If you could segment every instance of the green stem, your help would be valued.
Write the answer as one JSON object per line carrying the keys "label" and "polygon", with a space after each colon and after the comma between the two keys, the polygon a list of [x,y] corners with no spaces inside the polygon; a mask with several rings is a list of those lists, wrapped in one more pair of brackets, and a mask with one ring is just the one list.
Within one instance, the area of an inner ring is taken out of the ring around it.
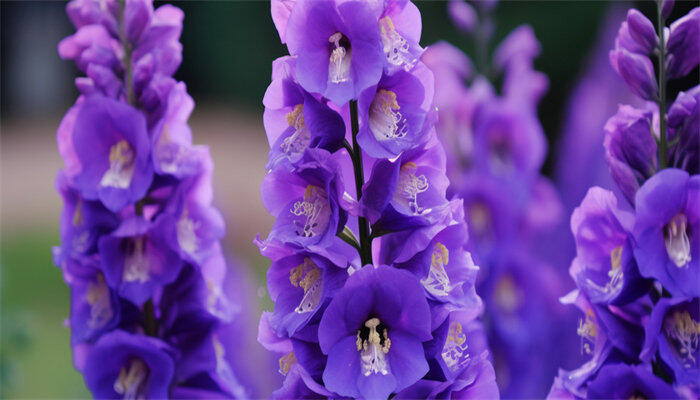
{"label": "green stem", "polygon": [[[131,59],[132,53],[132,48],[131,44],[126,36],[124,15],[125,9],[125,0],[120,0],[120,36],[122,45],[124,52],[124,58],[123,60],[125,68],[124,83],[127,94],[127,100],[129,105],[134,106],[136,102],[133,90],[133,75]],[[155,314],[153,300],[151,298],[143,305],[144,328],[147,335],[152,336],[157,336],[157,320]],[[143,207],[145,202],[145,198],[135,203],[135,211],[136,215],[143,216]]]}
{"label": "green stem", "polygon": [[667,148],[666,125],[666,82],[665,59],[666,53],[664,33],[665,21],[662,12],[662,6],[663,0],[657,0],[657,27],[660,39],[659,43],[658,54],[659,63],[658,74],[659,93],[658,97],[659,117],[659,157],[660,169],[667,168]]}
{"label": "green stem", "polygon": [[[346,141],[345,146],[351,156],[353,165],[357,197],[357,201],[360,201],[362,193],[362,188],[364,184],[364,174],[361,150],[357,141],[357,135],[359,131],[359,124],[357,100],[351,100],[350,105],[352,140],[352,149]],[[363,217],[358,217],[360,254],[362,265],[372,264],[371,245],[369,226],[368,221]]]}

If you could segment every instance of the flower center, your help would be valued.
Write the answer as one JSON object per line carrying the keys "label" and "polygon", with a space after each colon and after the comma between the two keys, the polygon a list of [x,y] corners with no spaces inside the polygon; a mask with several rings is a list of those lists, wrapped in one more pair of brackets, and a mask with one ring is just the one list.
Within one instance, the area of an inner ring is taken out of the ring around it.
{"label": "flower center", "polygon": [[194,254],[199,247],[199,240],[196,234],[197,228],[198,230],[202,222],[198,221],[196,222],[189,218],[187,208],[184,209],[177,223],[176,232],[179,245],[187,254]]}
{"label": "flower center", "polygon": [[187,152],[184,147],[172,141],[170,137],[169,129],[169,125],[165,124],[158,142],[158,145],[156,149],[156,157],[163,172],[173,174],[177,172],[179,166],[186,160]]}
{"label": "flower center", "polygon": [[470,359],[469,353],[467,353],[468,346],[466,343],[466,336],[463,331],[462,324],[453,320],[450,324],[447,337],[441,355],[445,363],[450,370],[454,372],[464,366]]}
{"label": "flower center", "polygon": [[279,372],[284,375],[287,375],[293,365],[297,363],[297,360],[294,352],[291,351],[279,359]]}
{"label": "flower center", "polygon": [[427,178],[423,175],[416,176],[417,167],[415,163],[409,162],[401,166],[398,179],[398,183],[395,196],[398,195],[402,203],[406,203],[407,208],[414,214],[419,215],[430,210],[428,210],[419,206],[417,196],[421,193],[427,191],[429,186]]}
{"label": "flower center", "polygon": [[491,162],[495,169],[500,170],[507,170],[511,168],[512,151],[511,144],[507,135],[507,134],[499,129],[490,133],[489,139],[491,158]]}
{"label": "flower center", "polygon": [[391,341],[388,336],[387,329],[377,317],[366,320],[362,328],[357,333],[357,338],[356,345],[361,357],[361,368],[364,376],[368,376],[372,374],[380,373],[384,375],[388,374],[390,370],[386,357],[391,346]]}
{"label": "flower center", "polygon": [[579,324],[577,329],[577,333],[581,338],[581,352],[587,354],[592,354],[592,346],[597,336],[597,327],[595,323],[595,316],[591,310],[587,310],[585,317],[585,322],[583,319],[579,319]]}
{"label": "flower center", "polygon": [[378,21],[384,52],[387,60],[391,65],[404,68],[404,70],[409,71],[418,60],[410,53],[410,47],[408,42],[396,31],[393,23],[390,17],[384,17]]}
{"label": "flower center", "polygon": [[302,263],[290,271],[290,281],[293,286],[303,288],[304,295],[300,303],[295,309],[295,313],[306,313],[315,310],[321,301],[322,289],[322,275],[320,270],[310,258],[306,257]]}
{"label": "flower center", "polygon": [[114,383],[113,388],[118,394],[124,396],[121,398],[130,400],[135,399],[144,399],[146,395],[145,391],[147,378],[149,373],[148,368],[144,362],[138,359],[135,359],[130,362],[128,368],[123,366],[120,371],[118,379]]}
{"label": "flower center", "polygon": [[327,205],[327,199],[326,192],[322,189],[312,185],[308,185],[304,195],[303,200],[295,202],[291,210],[290,210],[293,215],[302,217],[302,221],[298,220],[293,221],[297,228],[296,235],[303,237],[313,237],[317,235],[321,232],[321,228],[325,227],[328,221],[329,215],[323,212]]}
{"label": "flower center", "polygon": [[123,189],[129,187],[134,171],[134,165],[135,153],[129,144],[126,140],[122,140],[111,146],[109,159],[110,163],[109,168],[103,176],[100,183],[102,186],[113,187]]}
{"label": "flower center", "polygon": [[700,334],[700,323],[694,320],[687,311],[675,311],[671,316],[666,318],[664,325],[666,336],[671,339],[676,343],[677,354],[683,363],[684,368],[691,368],[697,364],[696,356],[698,351],[698,347]]}
{"label": "flower center", "polygon": [[150,279],[149,272],[150,270],[148,258],[145,253],[145,238],[140,237],[127,241],[126,255],[123,276],[124,281],[129,282],[135,282],[144,283]]}
{"label": "flower center", "polygon": [[448,295],[451,289],[450,279],[444,267],[449,264],[449,251],[444,245],[438,242],[434,246],[431,258],[431,263],[427,278],[426,277],[420,280],[428,292],[436,296],[444,296]]}
{"label": "flower center", "polygon": [[369,123],[370,129],[377,140],[382,141],[405,137],[408,131],[407,121],[399,111],[400,107],[398,103],[396,94],[392,91],[381,89],[378,90],[370,107],[369,118]]}
{"label": "flower center", "polygon": [[691,261],[690,248],[690,243],[687,231],[687,217],[683,214],[679,213],[671,219],[671,220],[666,226],[664,238],[666,249],[670,259],[674,262],[677,267],[681,268],[686,266]]}
{"label": "flower center", "polygon": [[87,301],[90,306],[90,319],[87,324],[93,329],[97,329],[101,328],[111,320],[113,316],[113,312],[111,306],[109,291],[103,276],[102,273],[98,273],[95,281],[91,281],[88,286],[87,296],[86,297]]}
{"label": "flower center", "polygon": [[286,114],[287,121],[290,127],[294,128],[294,132],[288,137],[284,139],[281,145],[282,151],[288,156],[293,156],[302,152],[310,144],[310,133],[305,124],[303,113],[303,104],[299,104],[294,107],[293,111]]}
{"label": "flower center", "polygon": [[330,83],[339,83],[348,81],[350,77],[351,53],[350,42],[342,33],[337,32],[329,37],[329,41],[332,45],[330,49],[331,51],[329,59],[329,73],[328,78]]}

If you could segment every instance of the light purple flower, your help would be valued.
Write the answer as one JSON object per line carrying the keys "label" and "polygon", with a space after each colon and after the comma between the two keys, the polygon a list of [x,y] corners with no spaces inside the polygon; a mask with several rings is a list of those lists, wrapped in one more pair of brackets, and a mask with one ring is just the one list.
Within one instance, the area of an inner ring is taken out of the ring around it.
{"label": "light purple flower", "polygon": [[463,32],[468,33],[472,32],[477,23],[477,13],[471,5],[464,0],[451,0],[448,4],[448,14],[453,24]]}
{"label": "light purple flower", "polygon": [[382,50],[382,44],[377,26],[380,12],[375,6],[359,1],[337,2],[333,0],[314,1],[306,0],[299,0],[292,10],[289,18],[285,37],[291,56],[297,56],[297,79],[300,85],[309,92],[321,94],[337,104],[343,104],[354,98],[358,98],[361,92],[378,82],[381,76],[385,60]]}

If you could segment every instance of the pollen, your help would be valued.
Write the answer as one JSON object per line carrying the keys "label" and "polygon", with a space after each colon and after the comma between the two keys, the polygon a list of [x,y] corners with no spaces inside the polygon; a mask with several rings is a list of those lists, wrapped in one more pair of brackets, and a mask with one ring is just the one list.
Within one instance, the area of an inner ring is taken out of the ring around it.
{"label": "pollen", "polygon": [[401,36],[396,30],[393,22],[390,17],[384,17],[378,22],[380,30],[380,34],[383,46],[383,50],[386,58],[389,63],[394,66],[403,68],[404,70],[409,71],[415,64],[417,60],[410,51],[410,46],[406,39]]}
{"label": "pollen", "polygon": [[407,120],[400,111],[400,106],[398,103],[396,93],[390,90],[380,89],[377,92],[370,106],[369,117],[369,127],[376,139],[380,141],[390,140],[405,137],[408,132],[408,127]]}
{"label": "pollen", "polygon": [[279,372],[284,375],[287,375],[293,365],[297,363],[297,360],[294,352],[291,351],[279,359]]}

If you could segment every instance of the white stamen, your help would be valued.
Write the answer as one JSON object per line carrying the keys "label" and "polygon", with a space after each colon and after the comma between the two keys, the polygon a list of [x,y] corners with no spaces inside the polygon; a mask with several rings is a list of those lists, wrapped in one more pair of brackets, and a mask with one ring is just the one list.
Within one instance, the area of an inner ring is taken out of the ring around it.
{"label": "white stamen", "polygon": [[665,244],[667,252],[670,258],[678,268],[686,267],[691,260],[690,247],[690,242],[687,233],[687,217],[683,214],[678,214],[666,225],[665,234]]}
{"label": "white stamen", "polygon": [[322,292],[322,275],[320,270],[313,262],[310,258],[306,257],[302,263],[290,271],[290,281],[294,287],[302,287],[304,295],[300,303],[295,309],[296,314],[307,313],[315,310],[321,302]]}
{"label": "white stamen", "polygon": [[364,376],[368,376],[371,374],[381,373],[383,375],[387,375],[390,371],[390,367],[386,357],[391,346],[391,341],[388,337],[387,329],[383,329],[381,337],[377,329],[381,321],[377,318],[371,318],[365,322],[364,326],[370,330],[367,338],[363,340],[358,329],[356,343],[357,349],[360,353],[361,361],[361,369]]}
{"label": "white stamen", "polygon": [[377,140],[382,141],[405,137],[408,132],[407,120],[402,115],[399,111],[400,107],[398,103],[396,94],[392,91],[381,89],[377,91],[374,99],[371,104],[369,114],[369,125],[370,129]]}
{"label": "white stamen", "polygon": [[286,115],[289,126],[294,128],[293,134],[283,140],[281,147],[282,151],[289,157],[300,154],[310,144],[310,133],[305,124],[303,112],[303,104],[299,104],[294,107],[294,109]]}
{"label": "white stamen", "polygon": [[579,319],[579,324],[577,329],[577,333],[581,338],[581,352],[587,354],[592,354],[592,344],[593,346],[597,337],[597,327],[595,323],[595,317],[592,311],[588,310],[585,317],[585,323],[583,319]]}
{"label": "white stamen", "polygon": [[148,369],[144,362],[135,358],[129,363],[128,371],[126,367],[122,367],[118,378],[113,385],[115,392],[122,396],[123,399],[128,400],[145,399],[145,392],[148,373]]}
{"label": "white stamen", "polygon": [[131,251],[127,253],[124,264],[123,278],[125,282],[135,282],[144,283],[150,279],[149,273],[150,271],[149,260],[145,253],[145,240],[142,236],[131,241],[132,246]]}
{"label": "white stamen", "polygon": [[696,365],[697,361],[695,355],[698,350],[699,339],[700,335],[700,323],[694,320],[687,311],[676,311],[664,321],[664,327],[667,337],[671,338],[677,343],[676,347],[680,358],[685,368],[691,368]]}
{"label": "white stamen", "polygon": [[613,249],[610,254],[611,268],[608,272],[609,281],[603,286],[598,285],[597,283],[590,279],[586,279],[586,283],[594,290],[607,294],[619,292],[622,289],[624,274],[621,267],[621,259],[623,247],[622,245]]}
{"label": "white stamen", "polygon": [[417,60],[410,52],[410,47],[408,42],[396,31],[393,23],[390,17],[385,17],[379,20],[379,24],[383,49],[388,62],[393,65],[399,67],[403,67],[404,70],[409,71],[415,64]]}
{"label": "white stamen", "polygon": [[461,368],[469,362],[471,356],[467,352],[468,346],[466,343],[466,336],[463,332],[462,326],[459,322],[453,321],[450,324],[448,334],[441,355],[445,363],[450,370],[454,372]]}
{"label": "white stamen", "polygon": [[122,140],[114,144],[110,149],[110,157],[109,155],[110,164],[109,168],[102,177],[100,184],[102,186],[113,187],[123,189],[129,187],[134,173],[135,155],[132,148],[126,140]]}
{"label": "white stamen", "polygon": [[343,38],[342,33],[337,32],[329,37],[329,42],[335,46],[332,51],[329,60],[329,74],[328,78],[330,83],[339,83],[348,81],[350,77],[351,55],[351,49],[347,49],[340,44],[340,42]]}
{"label": "white stamen", "polygon": [[431,264],[427,277],[421,279],[421,282],[428,292],[436,296],[447,296],[452,289],[449,277],[444,267],[449,264],[449,251],[444,245],[439,242],[435,244],[431,257]]}
{"label": "white stamen", "polygon": [[112,318],[114,314],[111,305],[110,293],[102,274],[98,273],[95,281],[91,281],[88,286],[87,296],[86,297],[87,301],[90,306],[90,319],[88,322],[88,326],[93,329],[99,329],[106,325]]}
{"label": "white stamen", "polygon": [[419,206],[417,196],[421,193],[427,191],[429,186],[427,178],[423,175],[416,176],[417,167],[415,163],[409,162],[401,166],[398,181],[395,197],[399,196],[402,200],[406,202],[409,209],[413,214],[419,215],[429,211],[429,210]]}
{"label": "white stamen", "polygon": [[320,233],[319,229],[319,223],[325,221],[319,221],[322,212],[327,205],[327,197],[324,190],[315,186],[309,185],[306,189],[303,200],[295,202],[290,212],[296,216],[304,216],[305,219],[301,227],[298,220],[293,222],[299,229],[295,232],[302,237],[313,237]]}

